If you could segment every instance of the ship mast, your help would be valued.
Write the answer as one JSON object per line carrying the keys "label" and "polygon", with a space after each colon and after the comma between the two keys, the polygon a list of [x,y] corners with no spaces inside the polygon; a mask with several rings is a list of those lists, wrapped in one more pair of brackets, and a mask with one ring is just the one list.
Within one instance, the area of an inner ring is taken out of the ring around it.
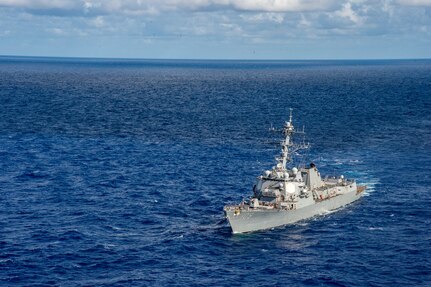
{"label": "ship mast", "polygon": [[284,137],[280,144],[281,146],[281,157],[276,157],[277,163],[277,170],[283,172],[287,171],[287,165],[292,159],[292,154],[299,150],[304,149],[308,149],[310,145],[304,142],[300,144],[296,144],[292,142],[293,134],[298,133],[305,134],[304,131],[297,132],[293,126],[292,115],[292,110],[290,107],[290,112],[289,121],[284,123],[285,124],[282,130]]}

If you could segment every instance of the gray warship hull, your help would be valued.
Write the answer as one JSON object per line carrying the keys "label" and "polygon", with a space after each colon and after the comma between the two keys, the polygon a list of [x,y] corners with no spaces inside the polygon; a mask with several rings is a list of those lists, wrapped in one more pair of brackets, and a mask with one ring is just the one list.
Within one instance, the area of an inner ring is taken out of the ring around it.
{"label": "gray warship hull", "polygon": [[[276,165],[269,170],[264,171],[258,178],[253,188],[253,196],[248,200],[243,200],[240,204],[224,206],[224,212],[234,234],[262,230],[294,223],[341,207],[353,202],[361,197],[367,186],[357,186],[355,179],[346,179],[343,175],[322,177],[315,164],[311,162],[308,167],[299,165],[295,166],[292,160],[294,155],[298,155],[298,151],[310,148],[304,139],[300,144],[293,142],[293,135],[298,134],[304,134],[304,130],[297,132],[292,124],[292,109],[288,120],[281,131],[285,138],[280,142],[281,152],[276,158]],[[289,162],[291,166],[287,167]]]}
{"label": "gray warship hull", "polygon": [[264,209],[242,208],[240,210],[232,208],[224,208],[225,215],[229,222],[234,234],[243,233],[268,229],[294,223],[318,215],[324,214],[329,211],[334,210],[349,204],[357,200],[362,196],[364,188],[359,188],[343,194],[317,202],[311,205],[305,206],[299,209],[293,210],[278,209],[274,208],[270,209]]}

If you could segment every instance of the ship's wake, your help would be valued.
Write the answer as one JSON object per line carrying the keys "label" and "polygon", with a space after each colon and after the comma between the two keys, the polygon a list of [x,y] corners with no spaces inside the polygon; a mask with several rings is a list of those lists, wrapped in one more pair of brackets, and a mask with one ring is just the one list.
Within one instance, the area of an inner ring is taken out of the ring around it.
{"label": "ship's wake", "polygon": [[375,192],[376,188],[377,185],[380,184],[380,180],[376,178],[369,178],[365,179],[358,179],[359,184],[367,186],[366,191],[365,189],[363,197],[364,196],[368,196],[372,193]]}

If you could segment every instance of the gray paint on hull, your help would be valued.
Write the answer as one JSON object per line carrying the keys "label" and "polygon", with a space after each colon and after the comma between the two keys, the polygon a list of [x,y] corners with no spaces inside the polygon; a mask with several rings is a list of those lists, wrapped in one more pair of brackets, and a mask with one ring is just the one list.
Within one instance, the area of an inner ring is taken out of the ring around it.
{"label": "gray paint on hull", "polygon": [[240,214],[234,216],[234,210],[226,211],[226,216],[229,221],[231,227],[234,234],[254,231],[268,229],[293,223],[305,219],[336,209],[353,202],[361,197],[363,193],[358,193],[354,190],[345,194],[336,196],[332,198],[295,210],[284,210],[276,209],[260,210],[258,209],[242,210]]}

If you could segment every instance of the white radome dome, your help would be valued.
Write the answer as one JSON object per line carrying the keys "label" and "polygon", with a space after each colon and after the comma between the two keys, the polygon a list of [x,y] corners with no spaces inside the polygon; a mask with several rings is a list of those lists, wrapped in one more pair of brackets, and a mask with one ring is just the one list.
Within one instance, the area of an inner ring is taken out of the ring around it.
{"label": "white radome dome", "polygon": [[288,194],[292,194],[295,193],[295,185],[293,183],[289,182],[290,183],[287,183],[286,187],[286,191]]}

